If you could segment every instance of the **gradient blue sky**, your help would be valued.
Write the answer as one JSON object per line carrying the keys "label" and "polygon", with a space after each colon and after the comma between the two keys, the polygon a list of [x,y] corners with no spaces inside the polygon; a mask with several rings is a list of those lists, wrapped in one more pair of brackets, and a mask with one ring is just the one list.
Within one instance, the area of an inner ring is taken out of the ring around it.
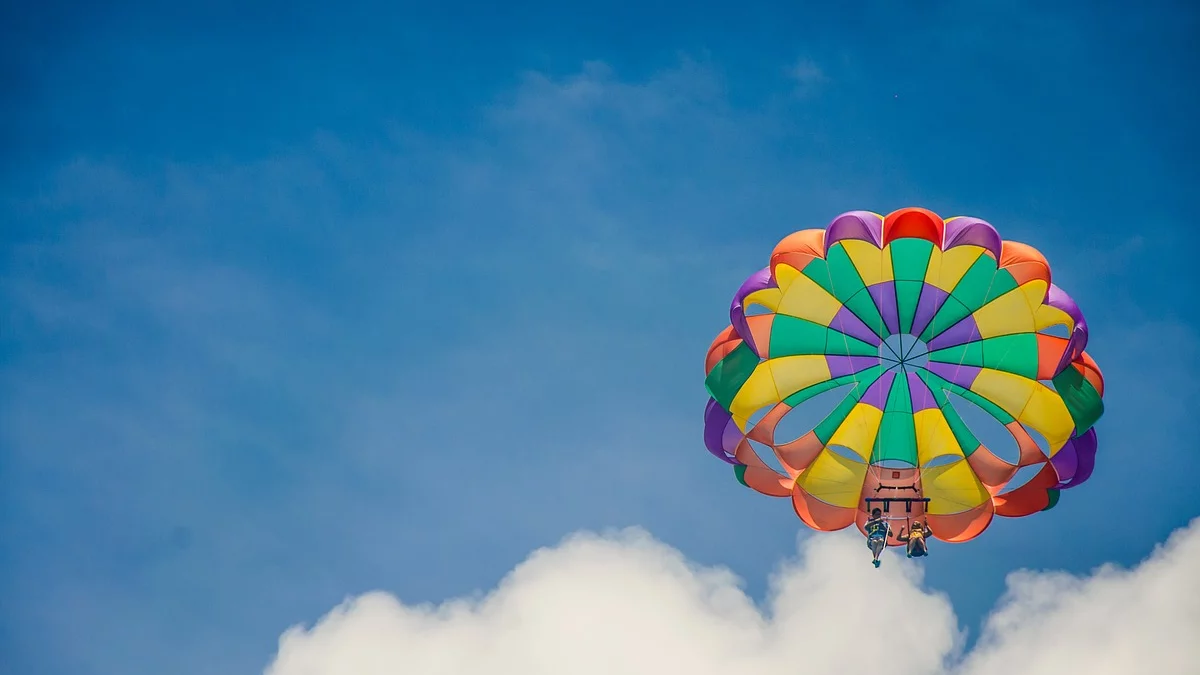
{"label": "gradient blue sky", "polygon": [[0,220],[3,224],[0,402],[0,666],[27,675],[201,675],[260,671],[287,626],[316,619],[347,595],[384,588],[411,604],[487,589],[530,551],[580,529],[640,525],[700,563],[729,565],[761,596],[769,572],[794,551],[799,525],[788,504],[748,492],[702,447],[703,357],[735,290],[782,236],[855,208],[886,212],[909,204],[991,220],[1005,236],[1037,245],[1087,314],[1109,389],[1096,474],[1049,514],[998,523],[971,545],[936,547],[925,583],[949,594],[964,626],[974,631],[1016,568],[1087,570],[1106,562],[1132,564],[1196,514],[1197,447],[1193,421],[1200,361],[1194,199],[1200,138],[1197,81],[1199,14],[1188,2],[1111,3],[984,2],[475,4],[430,7],[346,2],[205,3],[195,10],[140,3],[6,5],[0,18]]}

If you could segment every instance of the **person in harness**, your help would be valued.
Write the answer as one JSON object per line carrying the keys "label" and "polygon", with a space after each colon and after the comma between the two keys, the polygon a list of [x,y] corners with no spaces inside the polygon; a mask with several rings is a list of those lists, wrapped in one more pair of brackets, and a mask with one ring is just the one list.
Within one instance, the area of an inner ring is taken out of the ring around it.
{"label": "person in harness", "polygon": [[906,533],[903,527],[896,539],[907,544],[907,558],[928,556],[927,537],[932,536],[932,532],[926,522],[918,521]]}
{"label": "person in harness", "polygon": [[865,522],[864,529],[867,534],[867,543],[873,555],[873,564],[877,569],[880,565],[880,556],[886,545],[886,541],[891,532],[890,524],[884,520],[880,508],[874,508],[871,513],[871,517]]}

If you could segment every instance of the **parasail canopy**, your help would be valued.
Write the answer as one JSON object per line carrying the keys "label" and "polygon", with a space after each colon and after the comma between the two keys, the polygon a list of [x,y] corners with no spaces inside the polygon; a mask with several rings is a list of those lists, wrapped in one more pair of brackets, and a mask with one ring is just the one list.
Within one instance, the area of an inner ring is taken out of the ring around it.
{"label": "parasail canopy", "polygon": [[[769,265],[751,276],[733,296],[729,324],[713,342],[706,359],[705,445],[713,454],[732,465],[741,483],[765,495],[790,497],[798,517],[811,528],[829,532],[864,523],[871,508],[880,506],[892,518],[925,519],[936,538],[952,542],[968,541],[986,530],[995,515],[1020,518],[1055,506],[1061,491],[1082,484],[1092,473],[1097,447],[1094,425],[1103,412],[1103,376],[1086,350],[1089,329],[1076,303],[1052,281],[1049,262],[1032,246],[1003,240],[993,225],[971,216],[945,219],[926,209],[904,208],[886,216],[859,210],[837,216],[827,228],[803,230],[785,237],[770,254]],[[987,413],[1010,432],[1020,452],[1014,463],[986,447],[956,408],[965,402]],[[784,418],[819,395],[836,389],[847,393],[812,429],[796,438],[777,437]],[[776,456],[770,464],[760,456],[755,444]],[[1016,486],[1014,479],[1022,469],[1033,477]]]}

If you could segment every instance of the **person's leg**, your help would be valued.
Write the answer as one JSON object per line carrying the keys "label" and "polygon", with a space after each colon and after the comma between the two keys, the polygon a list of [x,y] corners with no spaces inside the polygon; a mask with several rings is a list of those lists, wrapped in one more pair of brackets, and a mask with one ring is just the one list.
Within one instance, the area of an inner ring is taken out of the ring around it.
{"label": "person's leg", "polygon": [[879,565],[879,558],[885,546],[885,539],[882,537],[872,537],[869,541],[869,546],[873,554],[873,563],[877,568]]}
{"label": "person's leg", "polygon": [[911,539],[907,547],[907,558],[922,557],[926,554],[924,541],[919,539]]}

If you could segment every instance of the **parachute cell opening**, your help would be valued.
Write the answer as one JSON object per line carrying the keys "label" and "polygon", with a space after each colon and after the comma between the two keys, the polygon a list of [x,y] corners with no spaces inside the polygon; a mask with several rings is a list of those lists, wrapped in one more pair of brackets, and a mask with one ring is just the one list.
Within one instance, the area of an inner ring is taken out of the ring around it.
{"label": "parachute cell opening", "polygon": [[814,430],[856,387],[856,383],[851,382],[814,395],[799,403],[784,415],[775,430],[775,441],[780,444],[793,441]]}
{"label": "parachute cell opening", "polygon": [[1001,496],[1005,496],[1030,483],[1045,467],[1044,462],[1031,465],[1023,466],[1018,469],[1015,474],[1010,480],[1001,490],[998,494]]}
{"label": "parachute cell opening", "polygon": [[1070,329],[1065,324],[1059,323],[1047,327],[1037,332],[1042,334],[1065,339],[1069,339],[1071,335]]}
{"label": "parachute cell opening", "polygon": [[953,392],[948,392],[947,395],[953,408],[976,439],[998,458],[1009,464],[1015,465],[1019,463],[1020,455],[1020,448],[1015,437],[996,417],[973,402]]}

